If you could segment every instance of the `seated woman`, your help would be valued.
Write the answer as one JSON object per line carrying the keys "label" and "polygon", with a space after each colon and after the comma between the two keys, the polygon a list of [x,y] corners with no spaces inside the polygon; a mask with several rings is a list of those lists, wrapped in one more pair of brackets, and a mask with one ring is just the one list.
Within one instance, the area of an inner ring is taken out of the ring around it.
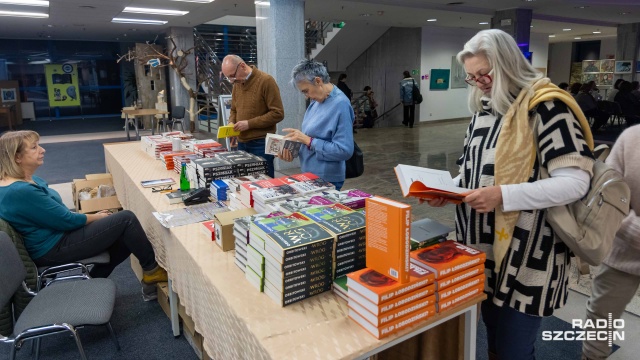
{"label": "seated woman", "polygon": [[598,108],[597,102],[593,96],[591,92],[593,89],[593,84],[587,83],[582,85],[579,93],[575,98],[585,116],[585,117],[594,119],[592,127],[592,131],[594,132],[598,130],[608,122],[609,115],[605,113]]}
{"label": "seated woman", "polygon": [[[345,163],[353,154],[354,145],[352,126],[354,119],[354,113],[350,101],[340,89],[329,82],[329,76],[325,67],[320,63],[310,60],[304,60],[294,67],[292,74],[292,82],[311,102],[304,115],[301,130],[288,128],[282,130],[288,133],[285,138],[303,143],[299,153],[302,172],[311,172],[332,183],[339,191],[344,183],[346,167]],[[278,157],[289,162],[293,160],[291,152],[285,149]]]}
{"label": "seated woman", "polygon": [[0,135],[0,217],[13,226],[23,237],[25,246],[30,256],[38,266],[53,266],[81,260],[108,251],[110,256],[110,264],[96,264],[91,271],[91,277],[108,277],[115,267],[126,259],[133,253],[139,260],[144,272],[142,282],[143,300],[148,301],[157,298],[155,282],[167,281],[167,272],[156,263],[154,250],[136,216],[130,211],[122,211],[112,214],[106,210],[93,214],[82,214],[71,212],[63,203],[59,194],[48,186],[44,180],[33,174],[43,163],[45,151],[39,144],[39,134],[33,131],[11,131]]}
{"label": "seated woman", "polygon": [[377,107],[377,103],[373,97],[373,92],[370,86],[365,86],[363,90],[365,93],[357,99],[358,104],[360,111],[364,112],[365,116],[363,127],[366,128],[373,128],[374,124],[375,117],[377,117],[377,112],[374,116],[374,111]]}

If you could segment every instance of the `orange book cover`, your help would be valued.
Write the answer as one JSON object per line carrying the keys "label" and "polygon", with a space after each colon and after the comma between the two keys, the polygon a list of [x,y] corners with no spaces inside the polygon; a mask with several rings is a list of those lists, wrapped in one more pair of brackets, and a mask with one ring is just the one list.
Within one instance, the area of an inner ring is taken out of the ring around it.
{"label": "orange book cover", "polygon": [[415,265],[411,264],[411,275],[410,280],[407,284],[402,284],[370,268],[366,268],[347,274],[347,286],[350,292],[352,289],[374,304],[381,304],[431,284],[434,282],[434,274],[430,271]]}
{"label": "orange book cover", "polygon": [[462,282],[450,287],[436,292],[437,301],[441,302],[447,298],[454,297],[458,294],[462,293],[485,283],[485,275],[481,274],[466,281]]}
{"label": "orange book cover", "polygon": [[442,279],[455,274],[484,263],[487,255],[481,251],[457,242],[453,240],[448,240],[441,243],[435,244],[431,246],[411,252],[411,262],[419,266],[434,272],[436,279]]}
{"label": "orange book cover", "polygon": [[436,307],[432,305],[417,312],[410,314],[390,323],[383,325],[379,328],[373,325],[352,309],[349,309],[349,317],[368,332],[378,339],[382,339],[399,331],[419,323],[423,322],[436,314]]}
{"label": "orange book cover", "polygon": [[398,297],[396,297],[390,300],[380,304],[375,304],[353,289],[349,289],[348,294],[348,298],[353,300],[362,306],[368,311],[374,315],[379,316],[400,307],[406,306],[408,304],[419,300],[428,297],[432,298],[434,302],[436,301],[435,292],[436,291],[435,284],[431,284],[413,291],[405,295]]}
{"label": "orange book cover", "polygon": [[412,206],[381,197],[376,196],[366,199],[365,207],[366,227],[366,266],[402,284],[409,282],[409,267],[411,208]]}
{"label": "orange book cover", "polygon": [[442,312],[451,308],[457,307],[461,304],[466,302],[475,297],[484,294],[484,284],[482,284],[471,288],[466,291],[462,292],[442,301],[442,302],[438,301],[436,305],[438,313]]}
{"label": "orange book cover", "polygon": [[437,279],[435,282],[436,288],[439,291],[450,287],[454,285],[479,275],[484,274],[485,268],[484,263],[483,263],[451,276],[445,277],[441,279]]}
{"label": "orange book cover", "polygon": [[455,185],[449,172],[441,170],[399,164],[394,169],[404,197],[410,196],[420,198],[429,199],[441,197],[448,199],[451,203],[460,204],[470,189],[462,188]]}
{"label": "orange book cover", "polygon": [[352,298],[347,299],[349,308],[355,311],[366,320],[373,325],[378,328],[386,324],[419,311],[433,305],[435,312],[436,296],[433,295],[428,297],[417,300],[400,307],[399,307],[380,315],[376,315],[368,311],[367,309]]}

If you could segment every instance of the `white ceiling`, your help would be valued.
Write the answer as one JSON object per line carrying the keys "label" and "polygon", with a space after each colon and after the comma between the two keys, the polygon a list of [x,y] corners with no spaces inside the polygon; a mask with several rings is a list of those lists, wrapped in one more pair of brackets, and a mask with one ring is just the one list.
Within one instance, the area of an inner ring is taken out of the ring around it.
{"label": "white ceiling", "polygon": [[[561,1],[547,0],[468,0],[459,5],[448,5],[452,0],[307,0],[305,4],[305,18],[323,21],[354,21],[386,26],[417,27],[433,25],[481,29],[490,27],[479,22],[488,22],[496,10],[516,8],[529,8],[533,10],[532,32],[557,35],[550,42],[573,41],[580,35],[583,41],[616,36],[616,24],[640,22],[640,0],[565,0]],[[39,19],[0,17],[0,38],[17,39],[93,40],[104,41],[143,41],[152,40],[171,26],[188,27],[212,21],[221,23],[215,19],[255,16],[254,0],[219,0],[206,4],[165,0],[50,0],[49,19]],[[176,16],[129,14],[121,13],[125,6],[158,8],[190,11],[186,16]],[[150,25],[118,24],[109,22],[115,17],[138,18],[169,21],[165,26]],[[46,8],[32,7],[22,7],[24,11],[46,11]],[[10,6],[0,5],[1,10]],[[594,30],[602,33],[597,35],[593,34]],[[435,23],[426,21],[435,18]],[[571,27],[570,31],[562,30]],[[16,6],[9,7],[15,10]]]}

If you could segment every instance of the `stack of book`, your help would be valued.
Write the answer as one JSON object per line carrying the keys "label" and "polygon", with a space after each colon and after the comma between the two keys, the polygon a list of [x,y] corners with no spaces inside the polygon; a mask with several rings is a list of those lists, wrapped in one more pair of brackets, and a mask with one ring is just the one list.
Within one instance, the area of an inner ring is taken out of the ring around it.
{"label": "stack of book", "polygon": [[298,212],[303,210],[309,208],[320,206],[332,205],[334,202],[327,200],[320,196],[314,195],[310,195],[306,196],[296,196],[283,200],[277,201],[272,203],[268,206],[270,210],[275,211],[281,211],[285,213],[289,213]]}
{"label": "stack of book", "polygon": [[236,171],[237,172],[236,177],[242,176],[253,175],[266,174],[267,170],[267,164],[266,159],[244,151],[232,151],[230,152],[220,152],[216,157],[226,160],[233,164]]}
{"label": "stack of book", "polygon": [[355,210],[363,209],[365,206],[365,199],[372,197],[372,195],[357,189],[351,189],[349,190],[341,190],[343,191],[332,190],[322,191],[319,195],[325,199],[333,202],[334,203],[339,203],[349,207]]}
{"label": "stack of book", "polygon": [[210,193],[213,200],[218,201],[225,201],[229,200],[228,194],[229,190],[229,185],[223,180],[215,180],[210,183]]}
{"label": "stack of book", "polygon": [[265,180],[260,180],[249,183],[244,183],[240,185],[240,199],[243,204],[248,207],[253,207],[254,203],[252,194],[255,190],[272,188],[286,185],[282,180],[278,179],[269,179]]}
{"label": "stack of book", "polygon": [[214,148],[210,148],[202,149],[201,151],[202,155],[200,156],[203,158],[211,158],[215,157],[217,153],[224,152],[228,151],[227,150],[227,149],[223,147],[212,147]]}
{"label": "stack of book", "polygon": [[199,158],[196,154],[192,154],[190,155],[174,156],[173,159],[174,164],[173,166],[174,172],[178,173],[179,175],[181,172],[181,165],[183,162],[188,165],[191,161],[199,159]]}
{"label": "stack of book", "polygon": [[[205,140],[196,140],[191,143],[193,147],[193,151],[200,157],[204,157],[204,150],[210,150],[214,152],[219,152],[226,151],[222,145],[216,141],[211,139]],[[189,148],[189,146],[186,147]]]}
{"label": "stack of book", "polygon": [[268,206],[274,202],[289,198],[298,194],[295,189],[291,186],[284,184],[280,185],[266,188],[257,189],[250,193],[253,200],[253,205],[254,209],[258,212],[263,212],[274,211],[274,209]]}
{"label": "stack of book", "polygon": [[445,241],[448,234],[454,230],[451,228],[431,219],[425,218],[411,223],[411,251],[423,248]]}
{"label": "stack of book", "polygon": [[484,267],[486,256],[484,252],[448,239],[444,242],[411,252],[411,263],[434,273],[437,299],[437,311],[441,312],[464,302],[473,297],[483,293],[485,280]]}
{"label": "stack of book", "polygon": [[348,301],[348,297],[347,276],[336,277],[333,283],[333,291],[337,296],[346,301]]}
{"label": "stack of book", "polygon": [[366,330],[378,339],[386,337],[400,330],[432,317],[436,312],[435,277],[433,272],[411,264],[410,269],[410,278],[407,283],[403,284],[374,270],[367,268],[347,275],[347,292],[349,311],[348,316]]}
{"label": "stack of book", "polygon": [[179,156],[194,155],[194,153],[190,151],[185,150],[182,150],[178,151],[165,151],[160,153],[160,157],[161,161],[165,164],[165,168],[168,170],[173,170],[174,168],[174,163],[173,159],[175,156]]}
{"label": "stack of book", "polygon": [[301,195],[307,195],[317,193],[322,191],[335,190],[335,186],[333,184],[322,179],[318,176],[312,173],[308,172],[306,173],[298,174],[286,176],[279,178],[292,187]]}
{"label": "stack of book", "polygon": [[145,136],[141,137],[141,146],[143,150],[147,154],[155,159],[160,159],[160,152],[172,151],[172,144],[171,140],[166,138],[161,135],[155,135],[151,136]]}
{"label": "stack of book", "polygon": [[229,193],[228,196],[229,201],[229,205],[228,205],[230,210],[238,210],[242,209],[249,208],[249,206],[244,205],[241,201],[238,193]]}
{"label": "stack of book", "polygon": [[252,222],[265,218],[275,217],[284,215],[283,213],[275,212],[276,213],[257,214],[245,217],[235,219],[234,222],[235,252],[235,263],[244,273],[246,270],[247,262],[248,260],[247,255],[248,248],[250,241],[250,226]]}

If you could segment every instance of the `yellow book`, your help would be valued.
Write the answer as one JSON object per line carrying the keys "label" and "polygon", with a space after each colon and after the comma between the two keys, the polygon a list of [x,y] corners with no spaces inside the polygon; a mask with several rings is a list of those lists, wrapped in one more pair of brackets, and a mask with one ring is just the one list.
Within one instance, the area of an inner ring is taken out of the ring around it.
{"label": "yellow book", "polygon": [[234,125],[225,125],[219,127],[217,135],[218,138],[225,138],[229,137],[238,136],[240,135],[240,131],[238,131],[234,130]]}

